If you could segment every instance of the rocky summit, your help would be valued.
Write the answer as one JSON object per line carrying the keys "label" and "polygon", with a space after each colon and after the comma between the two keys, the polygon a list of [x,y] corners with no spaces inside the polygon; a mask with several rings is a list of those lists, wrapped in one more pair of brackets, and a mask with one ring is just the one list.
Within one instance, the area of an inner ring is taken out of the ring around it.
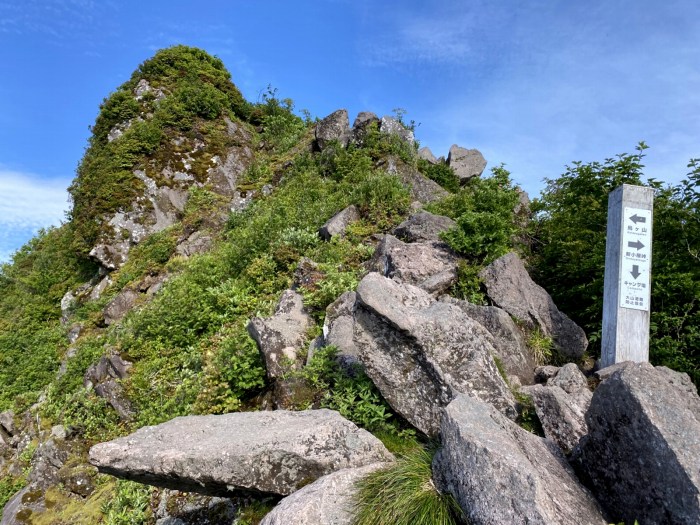
{"label": "rocky summit", "polygon": [[[636,170],[640,159],[621,158],[619,170],[578,165],[531,203],[503,165],[486,158],[470,144],[432,154],[400,111],[381,117],[368,109],[355,116],[342,108],[320,118],[302,117],[272,87],[255,103],[244,100],[222,61],[197,48],[177,46],[156,52],[102,103],[70,190],[73,206],[66,224],[42,232],[0,270],[0,525],[50,524],[247,525],[485,525],[700,524],[700,402],[693,350],[678,351],[692,335],[694,299],[655,318],[651,363],[618,363],[601,371],[596,365],[602,238],[599,214],[604,176]],[[676,265],[691,243],[675,253],[668,245],[669,267],[684,268],[683,293],[689,292],[693,265]],[[663,306],[682,296],[673,279],[663,279]],[[593,174],[583,210],[572,195]],[[686,212],[680,190],[659,200]],[[587,233],[573,242],[565,236],[571,225]],[[661,209],[659,228],[675,222]],[[683,215],[683,229],[695,223]]]}

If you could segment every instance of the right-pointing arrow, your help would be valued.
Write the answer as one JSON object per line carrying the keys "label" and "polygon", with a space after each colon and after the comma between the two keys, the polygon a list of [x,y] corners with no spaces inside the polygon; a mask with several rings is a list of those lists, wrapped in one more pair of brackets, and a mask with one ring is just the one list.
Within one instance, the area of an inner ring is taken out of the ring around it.
{"label": "right-pointing arrow", "polygon": [[636,248],[637,250],[638,251],[644,247],[645,245],[640,241],[638,240],[634,242],[628,242],[628,247]]}
{"label": "right-pointing arrow", "polygon": [[641,272],[639,272],[639,268],[638,265],[633,265],[633,268],[631,272],[630,272],[635,280],[641,275]]}

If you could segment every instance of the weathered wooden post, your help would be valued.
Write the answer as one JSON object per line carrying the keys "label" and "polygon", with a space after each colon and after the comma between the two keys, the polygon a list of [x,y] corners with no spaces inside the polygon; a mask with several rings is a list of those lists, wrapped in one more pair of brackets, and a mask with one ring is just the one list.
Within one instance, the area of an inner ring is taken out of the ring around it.
{"label": "weathered wooden post", "polygon": [[648,361],[650,310],[653,203],[654,189],[647,187],[623,184],[609,194],[604,287],[601,366],[605,367],[621,361]]}

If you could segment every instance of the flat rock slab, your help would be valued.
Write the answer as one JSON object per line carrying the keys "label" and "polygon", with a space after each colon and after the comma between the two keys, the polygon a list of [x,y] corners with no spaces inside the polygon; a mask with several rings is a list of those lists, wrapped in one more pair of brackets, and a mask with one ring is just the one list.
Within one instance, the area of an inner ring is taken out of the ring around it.
{"label": "flat rock slab", "polygon": [[101,472],[162,487],[217,496],[229,496],[239,491],[288,495],[322,476],[341,469],[363,466],[372,463],[392,461],[393,457],[379,440],[333,411],[324,409],[293,412],[284,410],[216,415],[179,417],[157,426],[143,427],[131,435],[93,446],[90,450],[89,459]]}
{"label": "flat rock slab", "polygon": [[392,407],[418,429],[430,436],[436,436],[439,430],[442,407],[450,403],[459,393],[471,395],[490,403],[514,420],[517,414],[513,395],[498,371],[492,356],[496,353],[490,342],[493,338],[481,325],[471,319],[456,306],[435,300],[426,292],[412,285],[397,283],[376,273],[369,273],[358,285],[355,311],[354,340],[366,372]]}
{"label": "flat rock slab", "polygon": [[471,525],[517,524],[540,525],[578,525],[607,524],[595,499],[579,482],[560,450],[551,442],[527,432],[482,401],[466,396],[459,396],[445,408],[441,426],[442,448],[434,457],[433,472],[439,487],[453,495],[464,511]]}
{"label": "flat rock slab", "polygon": [[663,367],[654,367],[647,362],[622,366],[601,383],[594,392],[590,408],[586,415],[589,432],[581,441],[580,448],[575,454],[575,462],[590,480],[594,491],[603,505],[607,507],[614,520],[633,523],[636,518],[641,524],[700,524],[700,399],[694,386],[688,376]]}
{"label": "flat rock slab", "polygon": [[354,499],[356,492],[355,483],[367,475],[383,467],[387,463],[380,463],[352,469],[344,469],[327,475],[304,487],[293,494],[285,498],[263,519],[260,525],[352,525],[354,516],[353,511]]}
{"label": "flat rock slab", "polygon": [[425,211],[421,211],[412,215],[406,220],[397,226],[394,231],[395,236],[406,242],[439,241],[439,235],[443,232],[449,230],[457,225],[455,221],[448,217],[433,214]]}

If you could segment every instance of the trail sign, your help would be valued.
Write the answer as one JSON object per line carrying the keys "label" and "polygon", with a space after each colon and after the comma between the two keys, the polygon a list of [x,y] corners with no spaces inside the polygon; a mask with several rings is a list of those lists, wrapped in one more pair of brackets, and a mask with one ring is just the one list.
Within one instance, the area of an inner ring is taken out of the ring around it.
{"label": "trail sign", "polygon": [[621,361],[648,361],[650,305],[653,208],[653,188],[624,184],[609,194],[605,268],[601,365],[605,367]]}

